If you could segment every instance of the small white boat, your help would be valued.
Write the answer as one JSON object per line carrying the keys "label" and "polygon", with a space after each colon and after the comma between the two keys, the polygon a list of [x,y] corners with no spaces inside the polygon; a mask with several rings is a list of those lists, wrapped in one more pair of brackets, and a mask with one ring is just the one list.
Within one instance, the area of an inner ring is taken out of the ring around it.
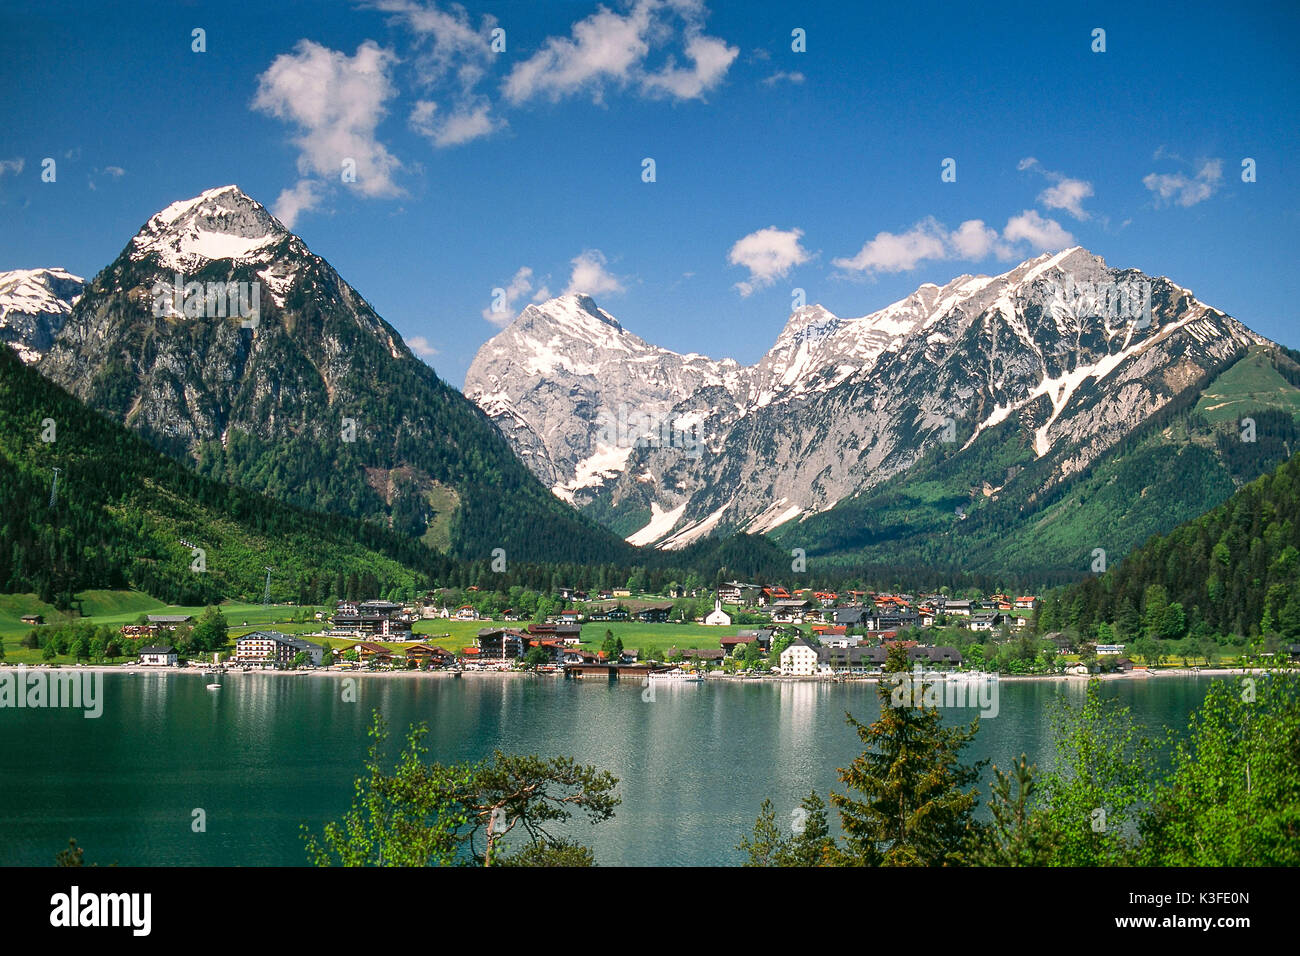
{"label": "small white boat", "polygon": [[648,675],[650,680],[692,683],[702,683],[704,679],[701,675],[686,672],[680,669],[676,669],[671,671],[654,673]]}
{"label": "small white boat", "polygon": [[206,689],[211,690],[219,689],[222,685],[219,683],[210,683],[206,685]]}

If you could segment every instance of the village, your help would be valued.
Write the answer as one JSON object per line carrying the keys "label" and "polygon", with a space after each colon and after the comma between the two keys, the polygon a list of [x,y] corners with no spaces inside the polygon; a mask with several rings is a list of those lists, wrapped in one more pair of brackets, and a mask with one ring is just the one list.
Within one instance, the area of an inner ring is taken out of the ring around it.
{"label": "village", "polygon": [[[474,598],[478,588],[431,590],[408,602],[377,599],[338,602],[332,613],[316,612],[317,628],[297,635],[261,627],[233,636],[233,651],[190,660],[167,638],[191,622],[188,614],[152,614],[139,623],[122,627],[123,638],[141,642],[136,662],[144,667],[215,666],[248,670],[328,668],[338,670],[446,672],[517,671],[590,679],[720,676],[838,679],[879,676],[891,645],[903,645],[912,663],[930,672],[980,672],[990,661],[983,647],[1030,636],[1039,600],[1035,595],[953,598],[946,591],[921,595],[804,589],[730,581],[714,589],[671,587],[658,596],[620,588],[593,592],[558,586],[550,596],[552,605],[521,621],[524,613]],[[647,640],[645,647],[628,647],[610,629],[631,624],[655,626],[656,635],[681,631],[681,641]],[[479,623],[468,646],[449,646],[451,636],[417,633],[424,622]],[[1120,646],[1097,649],[1126,665]],[[711,598],[712,610],[687,618],[686,608],[706,606]]]}

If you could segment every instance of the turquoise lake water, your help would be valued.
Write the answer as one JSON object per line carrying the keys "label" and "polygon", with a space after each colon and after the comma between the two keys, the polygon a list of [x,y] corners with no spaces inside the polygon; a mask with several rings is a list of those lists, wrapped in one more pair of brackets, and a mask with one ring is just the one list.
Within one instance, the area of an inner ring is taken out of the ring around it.
{"label": "turquoise lake water", "polygon": [[[782,822],[809,790],[839,789],[836,768],[846,766],[863,749],[844,712],[869,722],[879,714],[874,683],[708,682],[698,685],[656,685],[652,702],[635,683],[567,681],[553,677],[359,678],[357,702],[343,701],[338,676],[225,675],[219,691],[207,691],[205,674],[106,674],[102,717],[87,720],[76,710],[0,709],[0,864],[46,865],[75,836],[89,863],[132,865],[304,865],[300,826],[339,818],[349,806],[366,747],[371,711],[378,707],[390,724],[394,753],[408,723],[427,721],[429,758],[445,762],[484,757],[493,751],[571,756],[617,775],[623,803],[612,821],[573,830],[606,865],[715,865],[741,862],[734,844],[750,830],[763,797],[771,797]],[[1082,683],[1002,683],[997,718],[984,720],[968,756],[1007,765],[1023,751],[1040,763],[1050,762],[1049,704],[1060,696],[1082,699]],[[1183,728],[1212,678],[1181,677],[1107,682],[1103,693],[1120,697],[1144,725],[1163,736],[1165,726]],[[192,832],[193,809],[206,811],[206,833]],[[967,722],[977,711],[958,709],[945,712]]]}

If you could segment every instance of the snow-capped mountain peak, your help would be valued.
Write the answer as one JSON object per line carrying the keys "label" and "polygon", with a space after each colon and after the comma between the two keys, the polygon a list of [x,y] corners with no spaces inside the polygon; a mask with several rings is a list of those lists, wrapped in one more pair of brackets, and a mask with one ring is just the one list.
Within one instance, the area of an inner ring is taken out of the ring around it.
{"label": "snow-capped mountain peak", "polygon": [[261,205],[235,186],[231,185],[205,191],[193,198],[172,203],[151,218],[132,241],[131,258],[139,261],[153,254],[163,267],[186,271],[212,260],[255,260],[269,257],[269,249],[292,234]]}
{"label": "snow-capped mountain peak", "polygon": [[[600,342],[571,316],[568,324],[584,333],[559,334],[564,323],[549,322],[544,336],[525,314],[481,349],[466,379],[466,392],[492,416],[528,464],[562,497],[618,520],[642,522],[628,540],[675,548],[722,529],[764,532],[831,507],[910,468],[955,428],[961,432],[960,453],[1012,418],[1025,436],[1026,455],[1054,462],[1053,482],[1081,472],[1133,429],[1208,373],[1266,341],[1168,280],[1108,266],[1101,257],[1078,245],[1027,260],[998,275],[960,275],[941,285],[927,282],[899,301],[859,318],[840,318],[818,303],[799,308],[789,316],[771,349],[752,367],[677,354],[646,343],[620,327]],[[638,414],[637,425],[612,432],[604,425],[612,414]],[[551,302],[540,309],[568,316],[578,305]],[[644,442],[646,420],[659,428]]]}
{"label": "snow-capped mountain peak", "polygon": [[84,279],[58,267],[0,272],[0,340],[10,345],[28,365],[36,362],[49,347],[73,306],[80,297],[86,284]]}

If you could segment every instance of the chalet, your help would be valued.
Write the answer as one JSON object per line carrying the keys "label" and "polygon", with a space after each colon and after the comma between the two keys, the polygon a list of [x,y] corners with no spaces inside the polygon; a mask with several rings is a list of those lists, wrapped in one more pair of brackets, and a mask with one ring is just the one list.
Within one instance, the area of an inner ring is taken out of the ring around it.
{"label": "chalet", "polygon": [[581,643],[581,625],[575,622],[562,621],[560,622],[530,623],[527,627],[527,634],[531,637],[553,637],[568,645],[576,645]]}
{"label": "chalet", "polygon": [[721,647],[726,651],[734,653],[736,648],[757,641],[760,650],[765,653],[770,650],[775,632],[775,628],[759,628],[757,629],[742,629],[734,636],[723,637],[720,641]]}
{"label": "chalet", "polygon": [[781,601],[789,601],[793,599],[792,596],[785,588],[777,586],[778,587],[765,587],[761,589],[758,598],[758,603],[760,607],[766,607]]}
{"label": "chalet", "polygon": [[639,650],[635,648],[624,648],[619,655],[619,664],[631,664],[637,662],[639,655]]}
{"label": "chalet", "polygon": [[467,604],[461,606],[456,610],[455,617],[458,620],[478,620],[480,616],[478,611],[471,605]]}
{"label": "chalet", "polygon": [[867,608],[860,606],[839,607],[833,610],[833,623],[837,625],[844,625],[848,627],[871,627],[871,611]]}
{"label": "chalet", "polygon": [[192,616],[187,614],[151,614],[147,616],[148,623],[155,625],[159,629],[173,630],[180,625],[189,623],[192,619]]}
{"label": "chalet", "polygon": [[178,662],[178,651],[172,646],[149,646],[141,648],[138,654],[140,666],[175,666]]}
{"label": "chalet", "polygon": [[908,655],[909,663],[919,662],[940,665],[959,666],[964,658],[956,648],[949,646],[913,646],[908,649]]}
{"label": "chalet", "polygon": [[825,605],[833,604],[839,600],[839,596],[837,592],[822,591],[818,591],[814,593],[815,600]]}
{"label": "chalet", "polygon": [[423,643],[416,643],[405,648],[404,655],[408,662],[413,661],[422,669],[433,667],[445,667],[454,664],[455,658],[451,652],[443,648]]}
{"label": "chalet", "polygon": [[611,593],[612,598],[627,598],[631,597],[631,590],[627,588],[614,588]]}
{"label": "chalet", "polygon": [[969,628],[974,631],[990,631],[995,627],[1003,623],[1004,618],[1002,614],[994,612],[976,612],[970,616]]}
{"label": "chalet", "polygon": [[290,635],[275,631],[255,631],[236,638],[236,650],[232,660],[236,663],[262,666],[292,663],[299,653],[307,653],[312,666],[319,666],[324,658],[324,650],[321,646]]}
{"label": "chalet", "polygon": [[1058,652],[1073,652],[1075,649],[1075,640],[1063,632],[1056,631],[1045,634],[1045,639],[1053,644]]}
{"label": "chalet", "polygon": [[44,624],[43,615],[35,614],[28,614],[30,615],[25,615],[20,618],[21,622],[28,625],[35,626]]}
{"label": "chalet", "polygon": [[817,649],[817,670],[822,673],[866,673],[877,670],[884,664],[886,657],[885,648],[853,646],[839,647],[823,646]]}
{"label": "chalet", "polygon": [[1097,644],[1095,652],[1099,656],[1122,655],[1126,645],[1122,644]]}
{"label": "chalet", "polygon": [[781,673],[785,676],[814,676],[819,668],[819,651],[804,639],[797,639],[783,650],[780,656]]}
{"label": "chalet", "polygon": [[725,656],[725,652],[720,649],[679,649],[674,647],[669,649],[666,656],[670,659],[680,656],[685,659],[712,662],[721,662]]}
{"label": "chalet", "polygon": [[944,614],[951,616],[970,616],[973,611],[973,606],[971,601],[965,600],[949,600],[944,603],[942,610]]}
{"label": "chalet", "polygon": [[917,609],[920,626],[928,628],[934,626],[936,615],[935,609],[929,606],[922,606]]}
{"label": "chalet", "polygon": [[776,622],[802,624],[813,606],[806,600],[783,599],[771,603],[772,620]]}
{"label": "chalet", "polygon": [[732,622],[731,615],[722,610],[721,597],[715,598],[715,605],[714,610],[705,617],[703,623],[712,626],[731,626]]}
{"label": "chalet", "polygon": [[496,628],[485,628],[478,631],[476,642],[479,659],[502,660],[518,659],[524,656],[529,636],[514,629]]}
{"label": "chalet", "polygon": [[1020,596],[1015,598],[1014,605],[1016,609],[1031,610],[1037,610],[1039,602],[1036,596]]}
{"label": "chalet", "polygon": [[598,663],[599,658],[596,653],[570,647],[565,650],[563,654],[563,663],[568,664],[594,664]]}
{"label": "chalet", "polygon": [[595,605],[589,610],[588,619],[594,622],[599,621],[627,621],[630,615],[627,609],[620,604],[614,605]]}
{"label": "chalet", "polygon": [[811,629],[813,634],[824,640],[827,636],[838,637],[847,635],[847,625],[843,624],[836,624],[819,623],[811,625]]}
{"label": "chalet", "polygon": [[889,604],[882,607],[878,607],[872,617],[870,628],[874,630],[880,630],[916,627],[920,625],[920,616],[918,612],[905,605]]}
{"label": "chalet", "polygon": [[637,620],[644,623],[667,623],[672,608],[672,604],[652,604],[638,610],[635,614]]}
{"label": "chalet", "polygon": [[355,653],[361,662],[387,664],[392,662],[392,653],[390,649],[381,644],[370,642],[360,642],[339,649],[340,657],[350,652]]}
{"label": "chalet", "polygon": [[580,622],[581,615],[579,611],[575,610],[567,610],[560,612],[558,618],[560,623],[576,624]]}
{"label": "chalet", "polygon": [[732,581],[721,586],[718,593],[723,602],[740,606],[752,605],[757,599],[762,590],[759,585]]}

